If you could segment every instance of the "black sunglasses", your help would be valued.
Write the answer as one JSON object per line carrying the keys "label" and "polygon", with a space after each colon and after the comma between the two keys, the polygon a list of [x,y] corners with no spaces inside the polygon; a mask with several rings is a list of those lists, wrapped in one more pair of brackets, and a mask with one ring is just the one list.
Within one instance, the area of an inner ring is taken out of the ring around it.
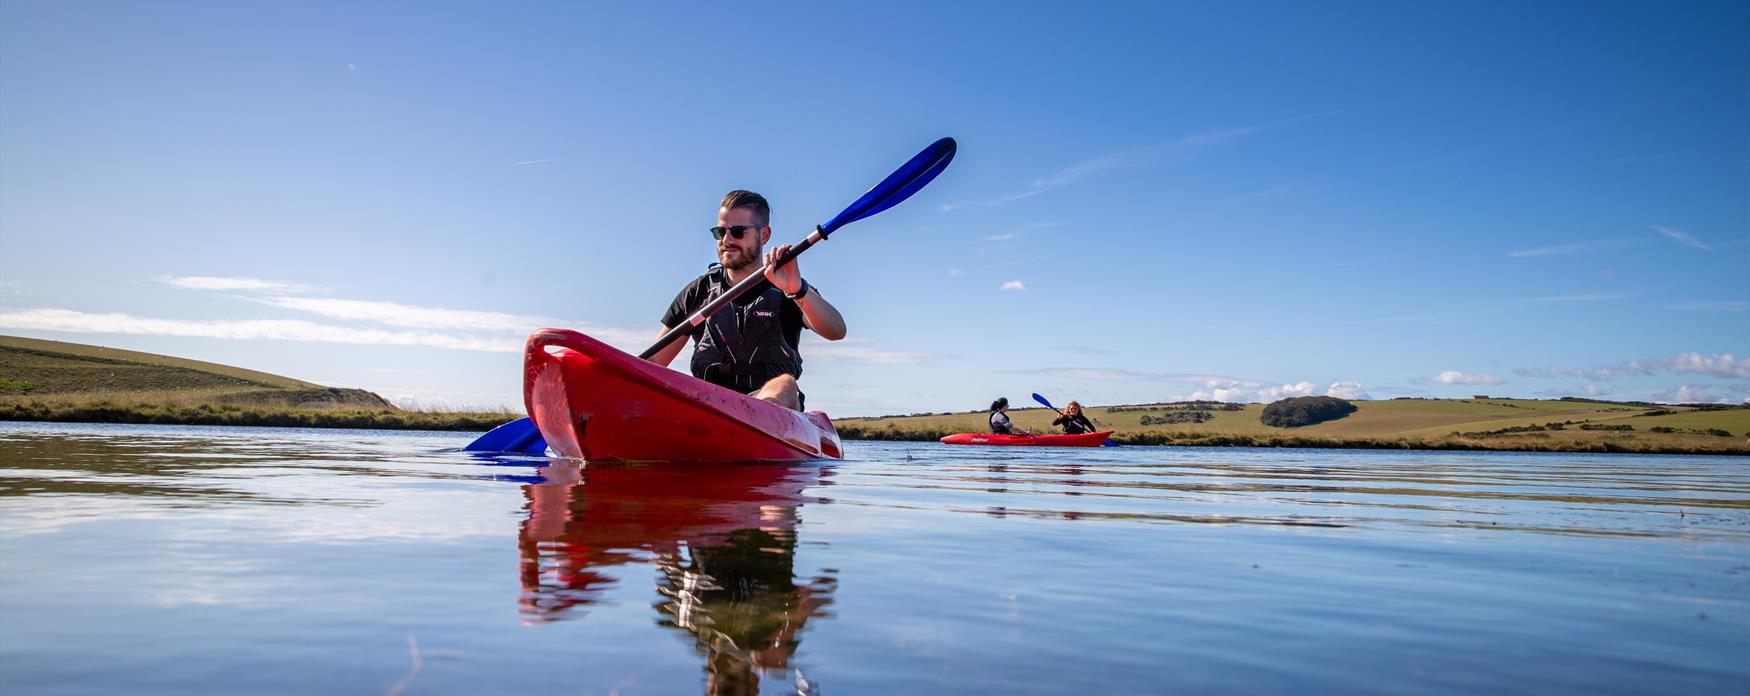
{"label": "black sunglasses", "polygon": [[743,236],[744,232],[748,230],[755,230],[760,229],[764,225],[739,225],[728,227],[711,227],[709,230],[714,239],[721,240],[726,234],[736,240],[740,240]]}

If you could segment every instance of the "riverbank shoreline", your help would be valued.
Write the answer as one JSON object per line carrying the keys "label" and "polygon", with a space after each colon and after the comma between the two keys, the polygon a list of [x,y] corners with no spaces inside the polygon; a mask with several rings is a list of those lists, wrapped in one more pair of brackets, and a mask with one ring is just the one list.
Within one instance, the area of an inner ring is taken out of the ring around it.
{"label": "riverbank shoreline", "polygon": [[[394,431],[483,432],[522,415],[515,413],[448,413],[442,412],[238,409],[164,406],[145,408],[90,406],[49,408],[14,405],[0,408],[0,422],[193,426],[211,426],[377,430]],[[1750,444],[1720,442],[1721,447],[1679,446],[1632,439],[1604,439],[1593,441],[1536,440],[1534,433],[1512,438],[1367,438],[1291,435],[1257,435],[1222,433],[1179,433],[1143,432],[1114,434],[1111,441],[1122,446],[1215,447],[1282,449],[1325,449],[1571,453],[1750,456]],[[841,423],[836,427],[845,441],[887,441],[934,442],[950,432],[863,427],[855,423]]]}
{"label": "riverbank shoreline", "polygon": [[[1436,438],[1380,437],[1339,437],[1312,435],[1262,435],[1197,432],[1153,432],[1125,433],[1119,432],[1109,439],[1120,446],[1161,446],[1446,451],[1708,455],[1750,456],[1750,444],[1733,438],[1716,446],[1651,442],[1630,437],[1584,441],[1540,439],[1536,432],[1493,438],[1446,437]],[[838,423],[838,431],[843,440],[930,442],[953,433],[948,431],[869,428],[853,423]]]}

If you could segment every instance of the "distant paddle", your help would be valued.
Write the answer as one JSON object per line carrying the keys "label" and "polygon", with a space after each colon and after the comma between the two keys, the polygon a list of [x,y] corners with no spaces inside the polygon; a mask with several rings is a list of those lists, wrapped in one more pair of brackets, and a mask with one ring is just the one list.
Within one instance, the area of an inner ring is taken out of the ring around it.
{"label": "distant paddle", "polygon": [[[1060,416],[1067,416],[1064,412],[1056,408],[1051,402],[1037,392],[1030,395],[1037,402],[1059,413]],[[1120,446],[1108,440],[1102,442],[1102,446],[1113,447]]]}
{"label": "distant paddle", "polygon": [[[957,151],[957,143],[953,138],[944,137],[931,144],[870,189],[828,222],[820,226],[780,258],[777,266],[788,264],[817,242],[825,240],[838,229],[886,210],[906,200],[938,176],[951,162]],[[749,291],[765,279],[764,273],[756,273],[744,279],[666,332],[651,346],[640,353],[639,358],[649,359],[683,336],[688,335],[720,309]],[[537,427],[528,417],[501,425],[463,448],[468,451],[505,451],[506,444],[522,447],[514,451],[542,452],[546,449]]]}

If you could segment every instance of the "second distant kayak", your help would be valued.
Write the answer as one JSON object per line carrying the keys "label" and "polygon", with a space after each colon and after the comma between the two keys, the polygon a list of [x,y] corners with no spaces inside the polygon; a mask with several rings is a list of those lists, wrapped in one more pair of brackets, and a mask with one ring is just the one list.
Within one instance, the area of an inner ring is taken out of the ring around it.
{"label": "second distant kayak", "polygon": [[954,445],[1033,446],[1098,447],[1115,431],[1102,431],[1098,432],[1070,435],[1046,435],[1028,436],[970,433],[958,433],[941,438],[941,443]]}

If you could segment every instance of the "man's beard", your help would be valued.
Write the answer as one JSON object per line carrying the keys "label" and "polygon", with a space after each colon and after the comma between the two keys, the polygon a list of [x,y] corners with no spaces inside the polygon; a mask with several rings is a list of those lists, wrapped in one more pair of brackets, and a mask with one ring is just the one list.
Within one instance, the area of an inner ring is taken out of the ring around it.
{"label": "man's beard", "polygon": [[719,256],[720,261],[727,270],[744,271],[753,268],[757,262],[757,255],[749,254],[743,249],[737,249],[735,253],[740,260],[740,264],[732,265],[725,253],[720,251]]}

